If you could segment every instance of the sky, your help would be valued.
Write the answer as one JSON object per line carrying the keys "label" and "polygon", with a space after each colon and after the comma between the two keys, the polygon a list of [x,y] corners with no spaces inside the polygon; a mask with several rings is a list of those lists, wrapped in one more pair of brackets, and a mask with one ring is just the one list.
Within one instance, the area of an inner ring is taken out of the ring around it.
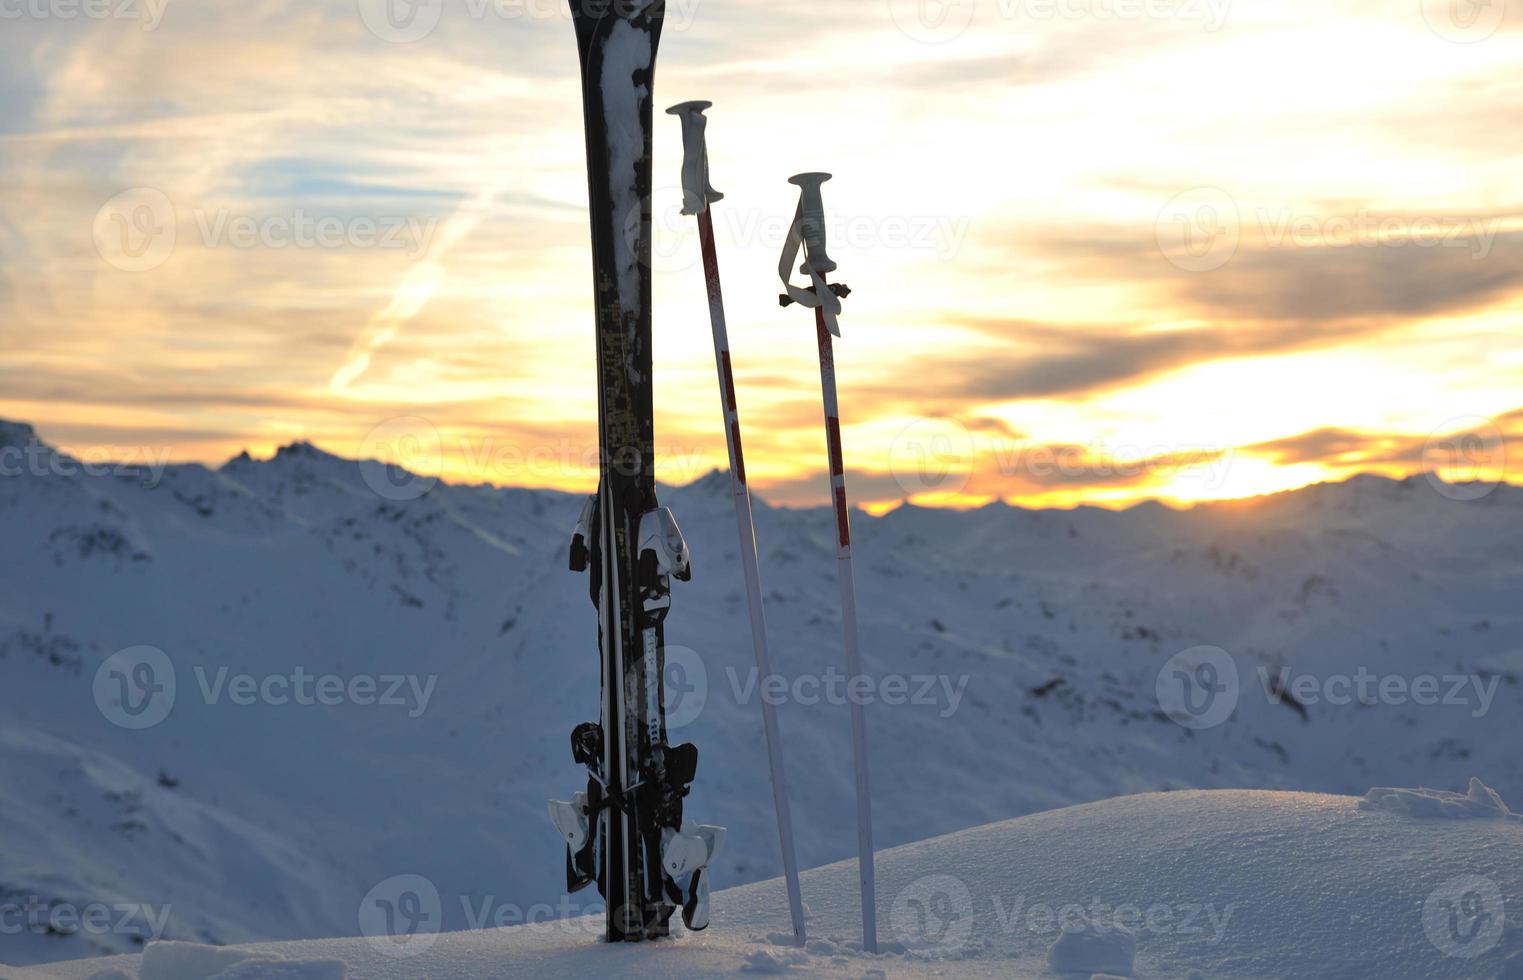
{"label": "sky", "polygon": [[[832,255],[852,288],[836,349],[851,494],[861,504],[1108,506],[1245,497],[1368,472],[1519,482],[1523,445],[1523,0],[670,0],[657,74],[656,105],[709,99],[712,182],[728,196],[714,210],[752,487],[775,504],[820,504],[829,493],[812,317],[778,305],[777,258],[797,201],[790,174],[824,169]],[[42,438],[83,457],[207,462],[305,440],[338,455],[381,458],[453,480],[589,491],[596,481],[596,385],[579,82],[571,21],[558,0],[0,0],[0,417],[34,424]],[[695,225],[681,215],[679,123],[657,112],[654,256],[657,441],[661,479],[680,485],[725,464],[726,454]]]}

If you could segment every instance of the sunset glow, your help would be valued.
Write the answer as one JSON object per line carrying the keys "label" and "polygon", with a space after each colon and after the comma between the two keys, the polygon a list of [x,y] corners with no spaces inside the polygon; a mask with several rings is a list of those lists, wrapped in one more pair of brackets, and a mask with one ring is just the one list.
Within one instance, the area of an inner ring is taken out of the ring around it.
{"label": "sunset glow", "polygon": [[[809,319],[777,305],[776,259],[796,201],[789,174],[828,169],[833,254],[852,289],[837,350],[852,496],[878,512],[906,499],[929,506],[1178,504],[1257,495],[1366,472],[1519,481],[1523,446],[1523,354],[1515,337],[1523,305],[1523,4],[1492,4],[1462,18],[1448,1],[1181,0],[1151,4],[970,0],[933,5],[894,1],[673,4],[662,48],[657,105],[710,98],[712,172],[726,199],[714,209],[752,482],[773,503],[820,504],[826,492],[818,371]],[[558,4],[445,2],[424,37],[390,40],[351,2],[166,0],[131,18],[17,18],[0,27],[0,341],[0,413],[74,453],[209,463],[306,439],[337,455],[380,455],[454,480],[587,490],[596,480],[596,401],[580,103],[570,23]],[[695,229],[680,211],[678,127],[658,128],[655,260],[657,441],[664,480],[685,483],[726,462]]]}

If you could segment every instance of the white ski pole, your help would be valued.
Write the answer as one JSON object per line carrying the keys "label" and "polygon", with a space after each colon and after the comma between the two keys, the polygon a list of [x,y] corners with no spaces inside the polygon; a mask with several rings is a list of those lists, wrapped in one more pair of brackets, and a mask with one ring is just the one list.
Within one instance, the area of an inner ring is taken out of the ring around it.
{"label": "white ski pole", "polygon": [[[712,103],[700,101],[680,104],[667,111],[681,118],[685,153],[682,177],[684,196],[683,214],[697,216],[729,455],[732,492],[757,666],[763,681],[772,675],[751,499],[746,476],[729,343],[710,208],[710,204],[724,197],[709,185],[705,111]],[[761,703],[773,793],[795,943],[804,946],[806,933],[783,758],[783,749],[774,705],[763,697]]]}
{"label": "white ski pole", "polygon": [[[849,513],[846,491],[832,336],[840,336],[838,317],[842,310],[841,300],[851,292],[845,285],[827,284],[825,276],[838,267],[828,256],[821,185],[832,176],[824,173],[807,173],[792,177],[790,182],[802,188],[800,204],[778,270],[788,292],[781,298],[785,306],[796,302],[815,311],[832,494],[838,534],[837,552],[844,642],[849,683],[863,675],[860,656]],[[853,697],[850,706],[855,773],[864,951],[877,953],[874,860],[866,726],[863,705]],[[811,278],[811,289],[801,289],[791,284],[792,266],[802,248],[806,259],[799,271]]]}

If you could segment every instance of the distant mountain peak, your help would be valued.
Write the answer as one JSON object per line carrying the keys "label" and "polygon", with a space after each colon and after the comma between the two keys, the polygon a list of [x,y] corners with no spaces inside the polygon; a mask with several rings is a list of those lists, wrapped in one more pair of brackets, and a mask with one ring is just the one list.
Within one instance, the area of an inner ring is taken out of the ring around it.
{"label": "distant mountain peak", "polygon": [[0,447],[21,447],[38,442],[34,428],[28,424],[0,419]]}
{"label": "distant mountain peak", "polygon": [[731,478],[729,472],[718,468],[715,468],[690,485],[693,490],[706,495],[714,495],[729,494],[731,487]]}
{"label": "distant mountain peak", "polygon": [[337,458],[324,452],[316,447],[310,442],[303,440],[283,446],[278,449],[274,458],[278,460],[285,459],[310,459]]}

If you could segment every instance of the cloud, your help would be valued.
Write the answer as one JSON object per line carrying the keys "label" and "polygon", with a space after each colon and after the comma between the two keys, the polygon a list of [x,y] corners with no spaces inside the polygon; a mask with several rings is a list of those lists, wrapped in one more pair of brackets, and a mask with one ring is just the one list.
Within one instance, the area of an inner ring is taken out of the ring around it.
{"label": "cloud", "polygon": [[[1431,433],[1387,432],[1368,432],[1336,427],[1326,427],[1284,438],[1245,446],[1240,452],[1268,457],[1280,465],[1316,463],[1334,470],[1354,470],[1364,468],[1399,468],[1409,472],[1419,471],[1433,461],[1435,453],[1445,451],[1462,437],[1474,435],[1476,451],[1483,454],[1500,448],[1508,458],[1515,448],[1523,448],[1523,433],[1508,433],[1504,426],[1467,425],[1458,427],[1447,426]],[[1496,423],[1523,417],[1523,408],[1498,416]]]}
{"label": "cloud", "polygon": [[1190,365],[1229,358],[1281,353],[1352,340],[1383,329],[1383,324],[1350,323],[1319,326],[1309,324],[1193,327],[1162,331],[1144,328],[984,319],[964,322],[981,333],[1006,339],[1005,346],[980,348],[975,354],[922,359],[913,376],[888,384],[868,385],[859,390],[881,399],[906,394],[944,411],[955,405],[1069,397],[1089,397],[1121,386],[1141,383]]}
{"label": "cloud", "polygon": [[1507,232],[1490,237],[1484,259],[1463,246],[1243,247],[1223,269],[1195,274],[1170,266],[1153,246],[1120,236],[1047,240],[1072,269],[1105,284],[1133,283],[1154,291],[1158,321],[1193,320],[1207,323],[1162,329],[1146,324],[1064,323],[964,315],[951,321],[999,343],[974,346],[972,353],[923,359],[903,383],[868,385],[862,391],[885,398],[900,390],[942,410],[961,403],[1086,396],[1151,381],[1168,372],[1223,359],[1273,355],[1366,341],[1423,317],[1464,314],[1523,291],[1523,233]]}

